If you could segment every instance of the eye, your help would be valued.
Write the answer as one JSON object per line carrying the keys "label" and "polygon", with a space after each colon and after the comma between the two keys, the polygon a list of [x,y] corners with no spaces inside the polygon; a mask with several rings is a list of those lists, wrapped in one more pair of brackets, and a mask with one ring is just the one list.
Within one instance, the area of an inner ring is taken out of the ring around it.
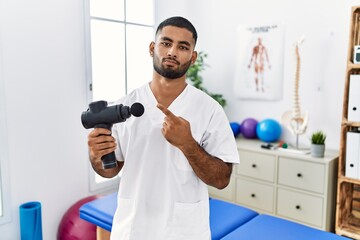
{"label": "eye", "polygon": [[180,49],[183,50],[188,50],[190,49],[186,46],[180,46]]}
{"label": "eye", "polygon": [[167,42],[162,42],[161,44],[166,47],[172,46],[171,45],[171,43]]}

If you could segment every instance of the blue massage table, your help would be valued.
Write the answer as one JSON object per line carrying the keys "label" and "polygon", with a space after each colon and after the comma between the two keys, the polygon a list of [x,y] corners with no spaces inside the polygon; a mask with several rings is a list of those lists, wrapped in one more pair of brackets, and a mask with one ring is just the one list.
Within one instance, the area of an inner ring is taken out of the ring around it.
{"label": "blue massage table", "polygon": [[286,220],[277,217],[271,216],[265,214],[261,214],[251,220],[245,224],[241,226],[221,239],[222,240],[239,240],[243,239],[250,240],[314,240],[348,240],[349,238],[344,237],[337,235],[333,233],[327,232],[309,227],[301,224]]}
{"label": "blue massage table", "polygon": [[81,218],[100,227],[105,230],[110,232],[111,230],[113,217],[115,213],[117,206],[117,192],[111,194],[87,203],[80,207],[79,212]]}
{"label": "blue massage table", "polygon": [[[218,240],[220,239],[230,232],[236,229],[259,214],[258,213],[250,209],[220,200],[210,198],[209,202],[210,208],[210,225],[212,237],[212,240]],[[109,195],[87,203],[80,207],[80,218],[92,223],[109,232],[111,231],[113,216],[117,206],[117,193],[113,193]]]}
{"label": "blue massage table", "polygon": [[[210,208],[210,225],[212,240],[272,240],[348,240],[348,238],[342,237],[333,233],[327,232],[309,227],[295,222],[264,214],[260,214],[248,208],[231,203],[216,199],[210,198],[209,202]],[[109,239],[114,214],[117,207],[117,192],[111,194],[87,203],[80,207],[79,217],[98,226],[98,232],[97,236],[98,240],[102,240]]]}

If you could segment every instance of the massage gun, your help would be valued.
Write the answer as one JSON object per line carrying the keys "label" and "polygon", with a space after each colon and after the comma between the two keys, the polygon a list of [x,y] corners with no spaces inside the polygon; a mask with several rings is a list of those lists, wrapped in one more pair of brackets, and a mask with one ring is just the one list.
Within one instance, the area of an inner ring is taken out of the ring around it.
{"label": "massage gun", "polygon": [[[83,125],[85,129],[94,128],[105,128],[111,130],[113,124],[121,122],[125,122],[127,118],[128,118],[132,115],[136,117],[140,117],[144,112],[144,106],[140,103],[135,103],[130,107],[122,105],[122,104],[110,106],[108,107],[107,101],[97,101],[89,104],[89,109],[83,112],[81,116],[81,120]],[[112,168],[117,166],[117,160],[116,162],[115,152],[110,153],[105,155],[101,157],[103,169],[107,169]]]}

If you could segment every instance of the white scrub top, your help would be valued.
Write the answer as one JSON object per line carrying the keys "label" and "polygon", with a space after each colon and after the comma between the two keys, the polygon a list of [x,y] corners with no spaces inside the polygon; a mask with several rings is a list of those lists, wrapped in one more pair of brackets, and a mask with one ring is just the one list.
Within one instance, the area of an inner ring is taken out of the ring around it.
{"label": "white scrub top", "polygon": [[[209,199],[207,185],[199,179],[192,169],[188,161],[180,150],[169,143],[162,134],[161,130],[165,115],[156,107],[157,103],[148,83],[134,91],[118,102],[129,107],[135,102],[139,102],[144,105],[145,111],[141,117],[130,117],[126,122],[115,124],[113,128],[113,135],[116,139],[118,146],[115,152],[118,160],[125,161],[122,172],[118,196],[118,207],[114,216],[111,235],[111,240],[210,240],[209,213]],[[230,163],[239,163],[239,157],[234,137],[228,120],[221,106],[208,95],[192,86],[188,85],[185,89],[174,101],[169,107],[170,111],[190,122],[191,130],[194,139],[211,155]]]}

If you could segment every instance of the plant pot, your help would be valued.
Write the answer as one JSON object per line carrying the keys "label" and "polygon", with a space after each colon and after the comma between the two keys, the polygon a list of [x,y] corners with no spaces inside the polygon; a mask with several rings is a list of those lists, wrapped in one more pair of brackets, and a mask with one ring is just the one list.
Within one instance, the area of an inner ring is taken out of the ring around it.
{"label": "plant pot", "polygon": [[324,157],[325,148],[325,144],[311,144],[311,156],[314,157]]}

